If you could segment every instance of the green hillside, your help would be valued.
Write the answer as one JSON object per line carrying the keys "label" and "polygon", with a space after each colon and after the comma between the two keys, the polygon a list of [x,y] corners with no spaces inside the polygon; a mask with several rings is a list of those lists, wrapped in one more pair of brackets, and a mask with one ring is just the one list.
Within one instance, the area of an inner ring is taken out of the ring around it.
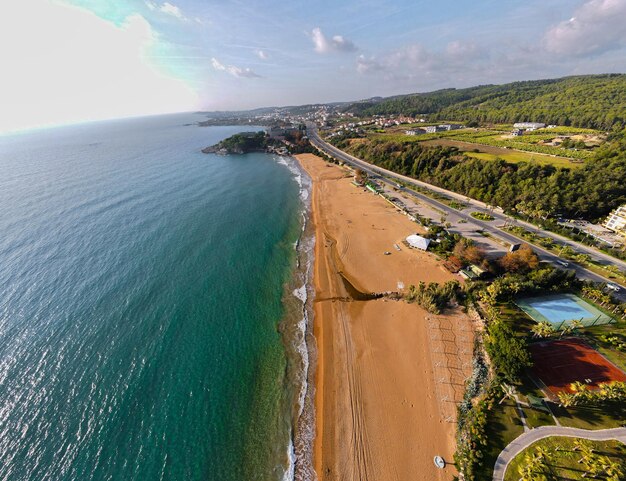
{"label": "green hillside", "polygon": [[533,121],[561,125],[609,130],[615,126],[626,127],[626,74],[607,74],[569,77],[558,79],[515,82],[502,85],[489,85],[460,89],[446,89],[433,92],[392,97],[377,102],[368,101],[352,104],[345,109],[359,115],[392,114],[401,114],[415,116],[427,114],[433,119],[503,123],[511,123],[519,121]]}

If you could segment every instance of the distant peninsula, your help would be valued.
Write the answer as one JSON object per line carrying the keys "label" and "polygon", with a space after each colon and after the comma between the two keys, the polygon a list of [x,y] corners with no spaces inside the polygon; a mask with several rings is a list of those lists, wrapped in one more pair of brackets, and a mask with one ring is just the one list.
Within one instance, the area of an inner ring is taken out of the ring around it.
{"label": "distant peninsula", "polygon": [[253,152],[264,152],[268,150],[268,139],[264,131],[259,131],[257,132],[245,132],[239,133],[227,138],[212,146],[207,147],[201,150],[204,153],[233,154],[243,154]]}

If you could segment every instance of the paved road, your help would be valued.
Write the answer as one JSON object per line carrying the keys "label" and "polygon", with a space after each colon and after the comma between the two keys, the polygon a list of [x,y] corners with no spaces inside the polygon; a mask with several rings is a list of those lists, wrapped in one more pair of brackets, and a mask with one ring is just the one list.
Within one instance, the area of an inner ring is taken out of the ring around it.
{"label": "paved road", "polygon": [[[480,210],[486,210],[499,221],[521,224],[526,228],[542,235],[551,237],[559,243],[563,238],[579,252],[589,253],[592,257],[609,261],[621,267],[626,267],[626,263],[622,261],[611,257],[553,233],[545,231],[533,226],[487,208],[486,204],[409,177],[404,176],[373,165],[346,153],[321,139],[314,124],[307,123],[307,133],[310,141],[318,148],[350,165],[357,167],[371,175],[380,176],[380,180],[394,186],[399,190],[454,217],[476,225],[485,232],[511,244],[522,243],[528,243],[533,245],[541,260],[552,262],[558,265],[559,257],[540,246],[532,243],[498,227],[495,221],[482,221],[474,218],[466,212],[460,211],[421,193],[398,185],[390,178],[397,179],[456,199],[465,203],[470,203]],[[575,271],[577,276],[582,279],[600,283],[605,282],[610,282],[610,280],[583,267],[570,262],[569,268]],[[626,302],[626,289],[621,289],[621,292],[612,294],[622,302]]]}
{"label": "paved road", "polygon": [[493,481],[504,481],[505,472],[511,460],[518,454],[537,440],[552,436],[577,437],[595,441],[600,441],[617,440],[626,444],[626,427],[601,430],[588,430],[555,426],[542,426],[524,433],[508,444],[498,457],[494,466]]}

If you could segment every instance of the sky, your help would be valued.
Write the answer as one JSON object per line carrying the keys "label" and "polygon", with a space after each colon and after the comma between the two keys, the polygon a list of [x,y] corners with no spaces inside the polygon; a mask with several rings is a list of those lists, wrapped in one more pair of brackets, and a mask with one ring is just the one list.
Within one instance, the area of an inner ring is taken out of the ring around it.
{"label": "sky", "polygon": [[626,0],[527,0],[523,2],[504,0],[319,0],[315,1],[237,0],[10,0],[3,2],[0,18],[0,131],[93,120],[196,110],[226,110],[351,100],[456,87],[594,73],[626,72]]}

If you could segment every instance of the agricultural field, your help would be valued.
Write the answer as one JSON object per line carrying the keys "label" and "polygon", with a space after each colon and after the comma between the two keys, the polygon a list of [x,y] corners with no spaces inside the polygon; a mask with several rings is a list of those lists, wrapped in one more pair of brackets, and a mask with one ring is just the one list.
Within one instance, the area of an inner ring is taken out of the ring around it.
{"label": "agricultural field", "polygon": [[528,162],[535,162],[542,165],[553,165],[557,167],[572,168],[576,168],[582,166],[583,162],[579,161],[575,161],[569,158],[552,156],[543,154],[518,151],[504,148],[470,143],[446,138],[447,139],[429,140],[422,142],[426,145],[432,145],[453,146],[458,148],[465,155],[483,160],[494,160],[498,158],[511,163]]}
{"label": "agricultural field", "polygon": [[456,146],[466,155],[484,160],[499,158],[512,163],[532,161],[544,165],[553,165],[561,167],[574,168],[580,165],[593,154],[593,149],[602,144],[606,138],[605,134],[597,130],[567,127],[557,127],[524,132],[520,137],[511,135],[512,125],[499,125],[488,128],[471,128],[411,136],[406,135],[403,131],[417,127],[423,127],[428,124],[408,124],[393,127],[380,131],[368,132],[368,137],[400,142],[420,142],[433,145]]}

